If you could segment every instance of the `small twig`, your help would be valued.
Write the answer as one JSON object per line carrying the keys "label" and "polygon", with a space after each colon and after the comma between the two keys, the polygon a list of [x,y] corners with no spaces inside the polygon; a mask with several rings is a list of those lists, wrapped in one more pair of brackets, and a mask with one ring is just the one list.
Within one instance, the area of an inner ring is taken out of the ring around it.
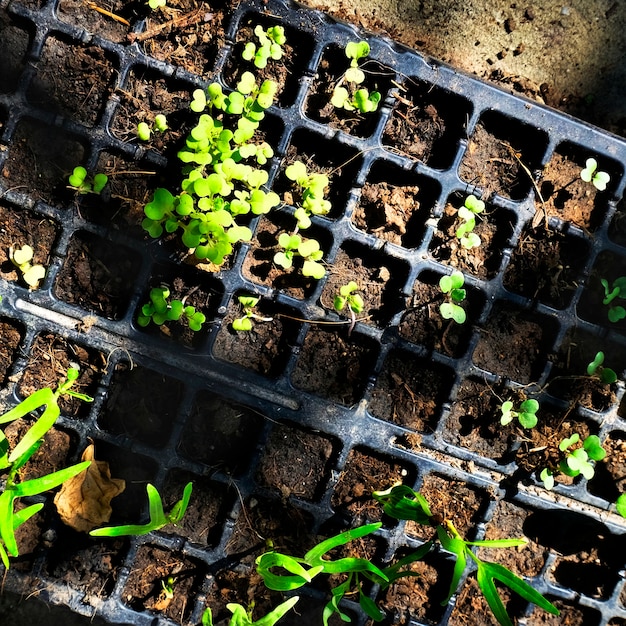
{"label": "small twig", "polygon": [[162,31],[170,27],[185,27],[190,26],[199,22],[203,19],[206,12],[204,9],[198,9],[187,14],[174,18],[147,30],[142,33],[129,33],[127,37],[131,43],[138,41],[141,42],[156,36]]}
{"label": "small twig", "polygon": [[105,16],[110,18],[126,26],[130,27],[130,23],[126,19],[111,12],[98,6],[96,3],[89,0],[84,1],[89,8],[98,12]]}

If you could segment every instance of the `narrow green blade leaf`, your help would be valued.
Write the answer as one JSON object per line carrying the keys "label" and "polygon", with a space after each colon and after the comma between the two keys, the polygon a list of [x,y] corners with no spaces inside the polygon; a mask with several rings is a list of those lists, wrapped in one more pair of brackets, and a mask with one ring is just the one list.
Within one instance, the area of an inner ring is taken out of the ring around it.
{"label": "narrow green blade leaf", "polygon": [[355,539],[365,536],[374,532],[382,526],[382,523],[379,522],[366,525],[353,529],[332,537],[320,543],[304,555],[304,561],[311,565],[317,565],[324,562],[321,557],[332,549],[339,546],[344,545]]}
{"label": "narrow green blade leaf", "polygon": [[39,478],[26,481],[17,485],[11,490],[16,497],[20,497],[36,495],[57,487],[70,478],[82,472],[90,465],[90,461],[84,461],[80,463]]}
{"label": "narrow green blade leaf", "polygon": [[498,593],[492,578],[489,574],[485,562],[477,561],[478,565],[477,576],[477,582],[491,610],[501,626],[513,626],[502,601]]}
{"label": "narrow green blade leaf", "polygon": [[[17,459],[24,456],[30,450],[34,448],[36,444],[50,429],[56,421],[60,414],[60,410],[56,402],[56,398],[53,396],[47,405],[46,409],[39,419],[32,425],[9,455],[9,462],[13,463]],[[26,457],[30,458],[34,450]]]}

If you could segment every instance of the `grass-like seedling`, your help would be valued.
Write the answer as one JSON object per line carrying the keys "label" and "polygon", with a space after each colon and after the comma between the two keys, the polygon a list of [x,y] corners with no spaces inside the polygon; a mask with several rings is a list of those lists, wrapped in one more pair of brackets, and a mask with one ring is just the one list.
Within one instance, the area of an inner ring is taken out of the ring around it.
{"label": "grass-like seedling", "polygon": [[[252,607],[248,612],[243,606],[233,603],[226,604],[226,608],[233,614],[229,622],[228,626],[274,626],[299,600],[299,596],[293,596],[281,604],[269,613],[262,617],[256,621],[252,622]],[[202,626],[213,626],[212,612],[210,608],[206,608],[202,616]]]}
{"label": "grass-like seedling", "polygon": [[253,31],[258,41],[258,45],[253,42],[247,42],[242,53],[242,58],[248,61],[252,61],[257,68],[262,69],[266,67],[269,59],[280,60],[284,53],[283,46],[286,42],[284,27],[277,25],[269,27],[266,31],[261,25],[257,25]]}
{"label": "grass-like seedling", "polygon": [[326,272],[324,265],[320,262],[323,257],[323,252],[318,241],[314,239],[303,239],[300,235],[296,234],[281,233],[278,238],[278,244],[281,250],[274,255],[273,259],[275,264],[285,269],[292,268],[295,257],[301,257],[303,260],[301,272],[304,276],[319,279],[323,278]]}
{"label": "grass-like seedling", "polygon": [[619,496],[615,504],[617,512],[623,517],[626,518],[626,493],[624,493]]}
{"label": "grass-like seedling", "polygon": [[246,295],[247,296],[238,296],[238,301],[243,311],[243,316],[232,321],[232,327],[234,331],[244,332],[252,330],[253,324],[253,320],[268,322],[274,319],[270,317],[264,317],[255,312],[254,309],[260,300],[258,297]]}
{"label": "grass-like seedling", "polygon": [[346,57],[350,60],[350,65],[333,90],[331,102],[334,107],[348,111],[359,111],[364,114],[376,111],[382,95],[377,90],[370,93],[366,87],[358,87],[365,81],[365,74],[359,66],[359,60],[367,58],[370,52],[370,45],[365,41],[349,42],[345,48]]}
{"label": "grass-like seedling", "polygon": [[575,433],[568,437],[562,439],[558,447],[562,457],[557,468],[544,468],[539,476],[543,483],[545,488],[549,490],[553,488],[555,481],[555,477],[559,472],[570,477],[576,477],[581,475],[588,480],[594,477],[595,470],[593,464],[589,461],[600,461],[605,458],[606,453],[597,435],[590,435],[581,443],[579,434]]}
{"label": "grass-like seedling", "polygon": [[206,316],[201,312],[196,310],[193,306],[184,304],[183,301],[175,299],[170,300],[170,289],[166,286],[152,288],[149,295],[150,301],[142,306],[140,315],[138,315],[137,322],[140,326],[144,327],[148,326],[150,322],[161,325],[168,321],[178,321],[182,318],[186,319],[190,329],[194,331],[199,331],[206,320]]}
{"label": "grass-like seedling", "polygon": [[18,268],[22,276],[23,281],[28,285],[29,289],[37,289],[41,280],[45,277],[46,271],[42,265],[38,264],[31,264],[34,256],[34,251],[32,247],[27,244],[18,249],[9,248],[9,258],[14,265]]}
{"label": "grass-like seedling", "polygon": [[626,300],[626,276],[621,276],[613,281],[612,285],[610,285],[607,279],[601,279],[601,283],[604,289],[605,295],[603,302],[604,305],[609,305],[608,317],[611,322],[617,322],[625,318],[626,318],[626,307],[612,303],[617,299]]}
{"label": "grass-like seedling", "polygon": [[587,369],[587,373],[589,376],[593,376],[599,379],[603,384],[611,384],[617,381],[617,375],[615,371],[610,368],[603,367],[604,359],[604,353],[600,351],[596,353],[593,361],[588,364]]}
{"label": "grass-like seedling", "polygon": [[100,194],[108,182],[108,176],[102,173],[98,173],[93,176],[93,178],[89,177],[86,169],[80,165],[74,168],[73,172],[68,179],[68,184],[69,188],[73,189],[80,194],[87,194],[89,193]]}
{"label": "grass-like seedling", "polygon": [[463,287],[464,283],[464,277],[462,273],[458,271],[454,271],[451,275],[447,275],[442,277],[439,282],[439,286],[442,293],[447,296],[448,301],[441,304],[439,308],[441,314],[444,319],[452,319],[459,324],[463,324],[466,320],[466,315],[465,311],[458,303],[464,301],[466,296],[466,291]]}
{"label": "grass-like seedling", "polygon": [[331,598],[323,610],[323,625],[327,626],[331,616],[336,613],[343,621],[350,622],[350,617],[341,611],[340,602],[346,596],[358,597],[360,606],[369,618],[377,622],[384,618],[384,614],[370,597],[364,593],[362,583],[366,580],[379,585],[383,591],[401,577],[416,575],[407,566],[416,561],[423,559],[434,547],[436,542],[457,558],[448,596],[441,604],[446,605],[456,591],[469,559],[473,560],[477,569],[478,584],[495,616],[503,626],[513,626],[497,591],[494,580],[504,584],[527,600],[558,616],[558,610],[531,586],[501,565],[481,560],[472,552],[472,547],[478,546],[490,548],[517,547],[526,543],[526,539],[510,539],[470,542],[461,538],[451,521],[432,514],[425,498],[408,487],[400,485],[385,491],[374,492],[373,497],[382,505],[386,514],[397,519],[410,520],[435,528],[435,536],[415,551],[386,568],[380,568],[369,560],[356,557],[348,557],[332,560],[326,557],[330,551],[374,532],[381,527],[381,523],[370,524],[349,530],[323,541],[300,558],[272,551],[261,555],[257,560],[257,570],[268,588],[279,591],[288,591],[302,587],[320,575],[343,575],[343,581],[331,590]]}
{"label": "grass-like seedling", "polygon": [[53,426],[60,414],[58,401],[63,395],[74,397],[90,403],[93,398],[70,389],[80,374],[78,369],[69,368],[65,380],[61,381],[55,391],[50,388],[40,389],[29,396],[12,409],[0,416],[0,424],[5,424],[24,417],[44,407],[46,408],[13,449],[9,451],[9,443],[4,433],[0,431],[0,471],[4,475],[0,496],[0,557],[6,569],[9,570],[9,556],[17,557],[19,552],[15,535],[15,531],[43,507],[43,503],[32,504],[15,512],[15,505],[19,499],[40,494],[59,486],[64,482],[80,473],[89,466],[90,461],[85,461],[38,478],[27,480],[20,480],[20,471],[42,445],[44,436]]}
{"label": "grass-like seedling", "polygon": [[350,281],[349,283],[340,287],[339,292],[335,295],[333,303],[334,308],[337,312],[341,312],[347,307],[350,313],[351,319],[351,323],[347,334],[350,335],[356,323],[356,315],[362,313],[365,305],[363,299],[360,294],[355,293],[361,289],[355,281]]}
{"label": "grass-like seedling", "polygon": [[505,401],[501,406],[501,415],[500,424],[505,425],[510,423],[516,418],[524,429],[532,429],[537,425],[538,419],[536,415],[539,408],[539,403],[533,399],[527,399],[520,403],[519,410],[514,410],[514,403],[511,401]]}
{"label": "grass-like seedling", "polygon": [[386,514],[397,519],[412,520],[417,523],[435,528],[435,537],[425,544],[430,549],[438,541],[444,549],[452,554],[456,560],[449,592],[442,605],[445,606],[455,592],[466,568],[468,560],[474,561],[478,585],[491,610],[501,626],[514,626],[498,593],[495,581],[507,587],[526,600],[554,615],[559,615],[559,610],[531,586],[522,579],[500,564],[482,560],[474,554],[471,547],[496,548],[517,547],[527,544],[527,539],[512,539],[468,541],[462,538],[451,521],[432,514],[428,503],[422,495],[403,485],[399,485],[382,492],[374,492],[374,498],[382,504]]}
{"label": "grass-like seedling", "polygon": [[141,141],[149,141],[153,131],[161,133],[165,132],[169,128],[168,125],[166,116],[162,114],[157,114],[151,127],[147,122],[140,122],[137,126],[136,132],[138,137]]}
{"label": "grass-like seedling", "polygon": [[586,159],[586,166],[582,170],[580,174],[581,179],[585,182],[592,183],[594,187],[600,191],[604,191],[606,188],[610,180],[610,175],[603,171],[599,171],[597,161],[593,158]]}
{"label": "grass-like seedling", "polygon": [[476,216],[485,210],[485,203],[473,195],[469,195],[465,200],[463,205],[458,210],[457,217],[463,221],[456,231],[455,234],[463,248],[469,249],[481,246],[481,240],[479,236],[473,232],[476,224]]}
{"label": "grass-like seedling", "polygon": [[144,535],[152,531],[158,530],[169,524],[176,524],[182,520],[186,512],[191,497],[192,489],[192,483],[188,482],[184,489],[182,498],[174,504],[169,513],[165,513],[163,508],[162,499],[157,489],[152,484],[147,484],[147,491],[149,502],[149,509],[150,519],[148,523],[141,525],[124,525],[100,528],[90,531],[90,535],[95,536],[117,537],[130,535],[135,536]]}

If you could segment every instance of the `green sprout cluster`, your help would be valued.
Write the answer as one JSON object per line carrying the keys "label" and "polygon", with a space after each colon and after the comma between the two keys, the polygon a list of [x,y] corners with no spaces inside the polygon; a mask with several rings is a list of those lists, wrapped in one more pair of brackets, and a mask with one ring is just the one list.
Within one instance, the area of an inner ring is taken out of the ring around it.
{"label": "green sprout cluster", "polygon": [[34,479],[20,480],[20,471],[43,444],[44,436],[53,426],[60,414],[58,402],[62,396],[74,397],[86,402],[94,401],[91,397],[70,389],[79,376],[79,369],[69,368],[66,375],[66,379],[59,384],[56,390],[44,388],[33,393],[12,409],[0,416],[0,424],[6,424],[36,412],[44,406],[45,409],[12,450],[9,450],[9,443],[4,433],[0,431],[0,473],[4,474],[0,492],[0,558],[6,570],[9,570],[9,556],[16,558],[19,554],[15,533],[17,529],[44,507],[43,503],[32,504],[16,511],[14,506],[22,498],[38,495],[59,486],[67,480],[79,474],[90,465],[90,461],[85,461]]}
{"label": "green sprout cluster", "polygon": [[304,276],[319,279],[323,278],[326,272],[324,265],[320,262],[323,257],[323,252],[318,241],[314,239],[305,239],[298,234],[281,233],[278,238],[278,244],[281,250],[274,255],[273,259],[275,263],[285,269],[290,269],[293,265],[294,259],[299,256],[302,260],[302,266],[301,271]]}
{"label": "green sprout cluster", "polygon": [[595,435],[590,435],[581,443],[579,433],[574,433],[569,437],[562,439],[558,446],[562,457],[557,468],[544,468],[541,472],[539,477],[543,482],[545,488],[549,490],[553,488],[555,482],[554,477],[559,472],[570,477],[576,477],[581,475],[588,480],[594,477],[595,470],[591,461],[600,461],[606,456],[606,452],[602,446],[599,437]]}
{"label": "green sprout cluster", "polygon": [[447,275],[442,277],[439,282],[439,287],[442,293],[447,296],[447,301],[441,304],[439,308],[441,314],[444,319],[452,319],[459,324],[463,324],[466,320],[466,311],[458,304],[466,299],[466,291],[463,287],[464,283],[464,277],[462,273],[458,271],[454,271],[451,275]]}
{"label": "green sprout cluster", "polygon": [[604,360],[604,352],[600,351],[596,353],[593,361],[588,364],[587,369],[587,373],[589,376],[593,376],[599,379],[603,384],[611,384],[617,381],[617,374],[613,369],[603,366]]}
{"label": "green sprout cluster", "polygon": [[338,293],[334,296],[333,307],[339,313],[347,307],[350,313],[351,319],[351,323],[348,332],[350,335],[356,323],[356,315],[363,312],[365,304],[361,295],[355,292],[360,290],[359,285],[354,281],[350,281],[346,284],[341,286]]}
{"label": "green sprout cluster", "polygon": [[599,171],[597,161],[593,158],[586,159],[586,166],[582,170],[580,174],[581,179],[585,182],[592,183],[595,188],[600,191],[604,191],[606,188],[610,180],[610,175],[603,171]]}
{"label": "green sprout cluster", "polygon": [[170,289],[166,286],[152,288],[149,295],[150,301],[141,307],[141,312],[138,316],[137,323],[144,328],[152,322],[160,326],[166,322],[171,321],[178,321],[185,318],[191,330],[195,331],[199,331],[206,320],[206,316],[202,312],[196,311],[195,307],[190,305],[186,305],[180,300],[174,299],[170,300]]}
{"label": "green sprout cluster", "polygon": [[242,295],[237,298],[244,315],[232,321],[232,329],[239,332],[246,332],[252,330],[253,324],[253,320],[268,322],[274,319],[270,317],[264,317],[255,312],[255,308],[260,301],[259,297],[248,295]]}
{"label": "green sprout cluster", "polygon": [[157,114],[151,126],[146,122],[140,122],[137,126],[136,133],[137,131],[137,137],[142,141],[149,141],[153,132],[163,133],[169,128],[166,116],[162,114]]}
{"label": "green sprout cluster", "polygon": [[455,234],[463,248],[468,249],[478,247],[482,244],[479,235],[473,232],[476,225],[476,216],[484,211],[485,207],[485,203],[473,195],[469,195],[465,200],[463,206],[458,209],[457,217],[463,221],[457,229]]}
{"label": "green sprout cluster", "polygon": [[[351,112],[355,110],[365,114],[376,111],[382,95],[377,91],[370,92],[364,87],[358,87],[365,81],[365,74],[359,66],[359,61],[367,57],[370,52],[370,45],[365,41],[359,42],[348,42],[345,48],[346,57],[350,60],[350,65],[334,89],[330,103],[336,108]],[[343,83],[348,84],[346,88]]]}
{"label": "green sprout cluster", "polygon": [[[299,600],[299,596],[293,596],[284,602],[267,614],[256,621],[252,621],[252,608],[247,610],[239,604],[233,603],[226,604],[226,608],[233,614],[227,626],[274,626]],[[203,613],[201,620],[202,626],[213,626],[212,611],[207,607]]]}
{"label": "green sprout cluster", "polygon": [[37,289],[41,280],[45,277],[46,271],[42,265],[32,263],[34,256],[34,251],[32,247],[27,244],[18,249],[9,248],[9,259],[18,269],[22,276],[23,281],[27,284],[30,289]]}
{"label": "green sprout cluster", "polygon": [[249,227],[236,224],[236,218],[249,214],[258,215],[267,213],[280,202],[278,194],[262,189],[268,180],[268,173],[263,167],[273,155],[273,149],[265,142],[254,142],[253,137],[268,108],[272,105],[277,86],[275,82],[267,80],[258,85],[252,72],[244,72],[235,91],[226,95],[218,83],[212,83],[207,88],[194,91],[190,108],[200,115],[197,125],[192,129],[183,149],[178,153],[178,157],[184,164],[180,192],[176,195],[163,188],[156,189],[152,201],[145,205],[143,227],[154,239],[166,233],[180,232],[182,243],[200,260],[207,260],[220,267],[237,242],[250,240],[252,235]]}
{"label": "green sprout cluster", "polygon": [[286,42],[284,27],[276,25],[269,27],[266,31],[261,25],[257,25],[253,31],[259,43],[247,42],[242,53],[242,58],[248,61],[252,61],[258,69],[262,69],[266,67],[269,59],[278,60],[282,58],[284,53],[283,46]]}
{"label": "green sprout cluster", "polygon": [[536,415],[539,408],[539,403],[533,399],[527,399],[520,403],[519,408],[515,410],[513,401],[505,401],[501,406],[501,417],[500,421],[501,425],[506,425],[517,419],[524,429],[532,429],[537,425],[538,419]]}
{"label": "green sprout cluster", "polygon": [[604,289],[605,295],[603,302],[604,306],[609,306],[608,313],[608,319],[614,323],[626,318],[626,308],[619,304],[614,304],[615,299],[626,300],[626,276],[621,276],[613,281],[612,286],[607,279],[601,279],[601,283]]}
{"label": "green sprout cluster", "polygon": [[73,173],[68,177],[68,184],[70,188],[75,190],[78,194],[87,194],[89,193],[100,194],[108,182],[108,176],[102,173],[97,173],[92,177],[88,176],[87,170],[81,166],[74,167]]}

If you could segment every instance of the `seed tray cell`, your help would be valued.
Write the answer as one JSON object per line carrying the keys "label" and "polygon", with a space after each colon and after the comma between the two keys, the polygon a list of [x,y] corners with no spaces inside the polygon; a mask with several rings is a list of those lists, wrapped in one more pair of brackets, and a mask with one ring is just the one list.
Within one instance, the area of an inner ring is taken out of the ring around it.
{"label": "seed tray cell", "polygon": [[[154,483],[171,507],[189,480],[195,482],[192,503],[181,525],[140,538],[98,542],[62,526],[47,495],[44,510],[19,532],[23,556],[6,574],[6,587],[36,593],[79,614],[137,626],[197,624],[207,603],[220,621],[227,617],[226,602],[248,603],[249,577],[268,537],[285,552],[304,553],[317,539],[380,518],[384,526],[363,548],[384,560],[413,550],[428,538],[423,527],[386,518],[369,494],[399,481],[424,491],[435,510],[442,493],[451,496],[446,513],[469,538],[528,537],[524,551],[502,551],[503,559],[564,609],[559,621],[508,597],[510,611],[530,624],[582,620],[586,624],[617,624],[626,621],[623,545],[626,535],[623,520],[606,512],[623,489],[626,418],[623,382],[606,386],[554,377],[581,376],[599,348],[622,379],[626,322],[608,322],[600,279],[616,280],[626,265],[624,215],[626,144],[614,136],[484,83],[391,42],[284,0],[246,0],[236,8],[179,0],[186,22],[165,28],[164,15],[133,3],[111,2],[109,8],[131,22],[128,28],[73,0],[12,0],[0,12],[0,85],[0,222],[12,224],[11,236],[0,231],[0,374],[3,404],[13,405],[35,388],[55,384],[72,361],[81,365],[80,390],[96,397],[92,405],[65,403],[54,432],[64,464],[74,463],[91,439],[128,490],[113,501],[113,524],[147,522],[146,482]],[[270,187],[281,197],[281,208],[246,223],[254,232],[218,272],[194,264],[175,239],[151,241],[142,230],[143,208],[155,189],[179,177],[177,151],[196,120],[186,107],[192,91],[217,79],[228,92],[251,65],[238,62],[242,47],[256,25],[285,25],[289,52],[276,77],[280,95],[259,129],[276,154],[268,165]],[[543,434],[598,433],[613,460],[597,464],[592,481],[577,478],[547,493],[534,475],[542,445],[499,423],[500,398],[517,398],[524,390],[541,400]],[[383,624],[488,623],[469,570],[449,605],[441,608],[453,562],[442,550],[413,566],[420,575],[385,591],[366,589],[388,612]],[[329,176],[332,210],[305,233],[320,242],[329,271],[320,282],[277,271],[272,262],[278,233],[292,226],[297,196],[283,169],[296,159]],[[383,94],[376,113],[331,121],[326,88],[350,65],[343,52],[346,43],[368,37],[367,85]],[[208,316],[202,332],[196,334],[177,324],[142,329],[136,319],[152,288],[163,284]],[[457,268],[465,275],[467,323],[459,325],[441,319],[439,280]],[[475,227],[483,242],[480,250],[459,249],[454,214],[471,192],[487,203]],[[29,290],[8,258],[8,248],[31,244],[48,273],[39,290]],[[352,278],[362,286],[367,308],[350,332],[350,315],[332,310],[336,287]],[[67,175],[78,165],[110,175],[104,194],[78,196],[66,188]],[[260,296],[259,313],[268,318],[243,337],[232,330],[231,321],[241,314],[237,296]],[[135,139],[135,125],[166,112],[171,130],[143,145]],[[612,177],[605,192],[579,180],[580,171],[590,156]],[[303,590],[300,611],[322,614],[324,589]],[[163,562],[179,581],[173,601],[160,596]],[[90,95],[56,88],[55,73],[69,71]],[[344,605],[358,626],[368,621],[351,600]],[[266,612],[281,600],[270,594],[258,607]],[[302,480],[291,469],[311,468]],[[287,615],[281,623],[296,624],[299,616]],[[49,377],[32,373],[43,364]]]}

